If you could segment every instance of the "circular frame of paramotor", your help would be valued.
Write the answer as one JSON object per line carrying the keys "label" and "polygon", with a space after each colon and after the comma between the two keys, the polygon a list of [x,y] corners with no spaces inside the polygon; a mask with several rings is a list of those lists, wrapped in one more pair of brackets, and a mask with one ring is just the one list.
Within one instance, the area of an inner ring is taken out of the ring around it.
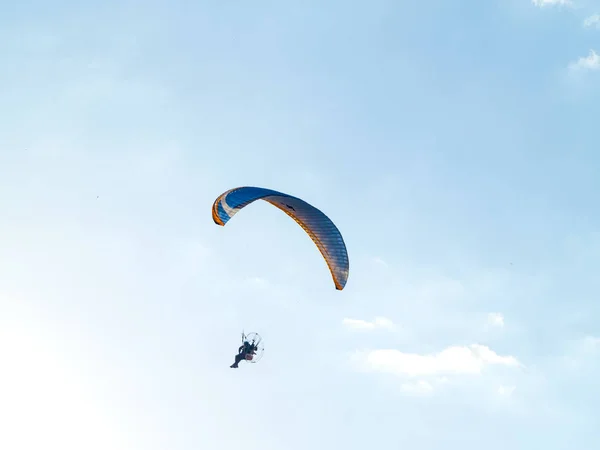
{"label": "circular frame of paramotor", "polygon": [[[257,363],[262,357],[264,353],[264,346],[262,343],[262,338],[257,332],[251,332],[247,334],[242,333],[242,342],[247,341],[252,345],[256,346],[256,354],[252,355],[248,355],[244,360],[248,363]],[[252,358],[248,359],[248,356]]]}

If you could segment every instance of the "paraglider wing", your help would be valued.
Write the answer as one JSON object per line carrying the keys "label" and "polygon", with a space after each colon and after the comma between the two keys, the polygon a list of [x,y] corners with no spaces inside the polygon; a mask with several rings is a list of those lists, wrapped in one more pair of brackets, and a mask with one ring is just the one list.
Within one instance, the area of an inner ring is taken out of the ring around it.
{"label": "paraglider wing", "polygon": [[251,203],[260,199],[268,202],[283,211],[300,225],[318,247],[328,266],[337,290],[342,290],[347,282],[349,271],[349,259],[343,237],[335,225],[323,212],[299,198],[283,193],[268,189],[255,187],[239,187],[225,192],[216,199],[212,208],[212,216],[215,223],[223,226],[240,210]]}

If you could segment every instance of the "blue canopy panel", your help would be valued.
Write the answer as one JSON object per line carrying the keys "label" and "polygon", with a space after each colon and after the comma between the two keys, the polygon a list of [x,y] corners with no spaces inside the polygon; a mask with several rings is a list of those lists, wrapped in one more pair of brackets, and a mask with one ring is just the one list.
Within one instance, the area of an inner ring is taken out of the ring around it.
{"label": "blue canopy panel", "polygon": [[346,247],[342,235],[332,221],[321,211],[299,198],[273,190],[255,187],[238,187],[225,192],[218,197],[213,204],[212,215],[214,222],[219,225],[224,226],[236,213],[249,204],[257,200],[264,200],[283,211],[298,223],[310,237],[316,245],[326,262],[331,273],[336,289],[341,290],[345,287],[349,273],[349,261]]}

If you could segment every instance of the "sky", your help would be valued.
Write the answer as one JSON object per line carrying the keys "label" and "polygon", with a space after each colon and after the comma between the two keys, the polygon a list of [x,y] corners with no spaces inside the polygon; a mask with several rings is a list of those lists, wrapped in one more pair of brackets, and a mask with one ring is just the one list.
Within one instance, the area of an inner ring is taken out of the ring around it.
{"label": "sky", "polygon": [[[161,1],[28,1],[0,3],[0,209],[0,448],[7,450],[130,450],[413,449],[417,450],[596,449],[600,364],[600,309],[598,305],[600,236],[597,194],[600,190],[597,120],[600,115],[600,0],[375,1]],[[211,221],[211,202],[226,189],[245,185],[262,186],[298,196],[324,211],[343,233],[350,259],[350,275],[344,291],[336,291],[322,256],[300,227],[271,205],[257,201],[221,228]],[[258,332],[265,341],[262,361],[230,369],[243,330]]]}

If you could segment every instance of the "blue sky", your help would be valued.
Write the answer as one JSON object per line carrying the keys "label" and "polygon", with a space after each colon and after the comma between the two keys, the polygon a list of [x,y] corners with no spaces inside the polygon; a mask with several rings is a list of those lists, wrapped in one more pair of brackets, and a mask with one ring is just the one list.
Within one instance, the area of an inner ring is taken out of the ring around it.
{"label": "blue sky", "polygon": [[[24,2],[0,5],[0,99],[0,208],[0,448],[11,450],[76,450],[301,449],[596,449],[600,436],[596,422],[600,347],[597,194],[600,189],[597,122],[600,87],[600,2],[463,1],[283,2],[267,1],[175,2]],[[209,207],[222,191],[240,185],[264,186],[302,197],[327,213],[343,232],[350,256],[350,276],[344,292],[336,291],[317,249],[295,223],[265,202],[252,205],[223,228],[213,225]],[[259,332],[265,340],[266,354],[259,364],[229,369],[242,329]]]}

